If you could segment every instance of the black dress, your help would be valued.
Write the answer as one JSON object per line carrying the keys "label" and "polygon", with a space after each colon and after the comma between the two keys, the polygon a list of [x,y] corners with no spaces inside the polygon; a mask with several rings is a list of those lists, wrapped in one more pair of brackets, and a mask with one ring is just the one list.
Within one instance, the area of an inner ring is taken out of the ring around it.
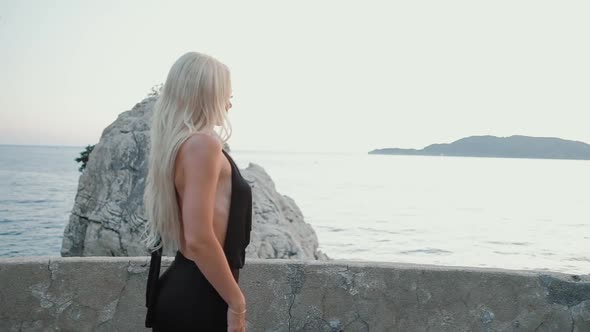
{"label": "black dress", "polygon": [[[147,312],[145,322],[145,327],[152,327],[154,331],[196,331],[227,332],[227,315],[228,305],[202,273],[194,261],[186,258],[178,249],[173,262],[160,277],[161,249],[152,253],[146,291],[146,302]],[[250,241],[250,237],[252,218],[252,196],[251,189],[248,183],[241,175],[237,166],[229,154],[223,150],[224,155],[228,158],[232,168],[231,176],[232,186],[230,209],[226,237],[223,249],[234,278],[238,281],[239,275],[239,269],[243,267],[245,262],[245,250]]]}

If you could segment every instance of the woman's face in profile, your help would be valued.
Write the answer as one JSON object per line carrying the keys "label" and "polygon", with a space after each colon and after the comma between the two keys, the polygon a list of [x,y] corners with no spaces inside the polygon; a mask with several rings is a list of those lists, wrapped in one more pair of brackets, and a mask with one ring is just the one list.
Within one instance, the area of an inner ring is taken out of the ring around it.
{"label": "woman's face in profile", "polygon": [[230,110],[228,109],[231,109],[232,105],[233,106],[231,102],[231,98],[233,98],[233,95],[231,95],[226,106],[226,112]]}

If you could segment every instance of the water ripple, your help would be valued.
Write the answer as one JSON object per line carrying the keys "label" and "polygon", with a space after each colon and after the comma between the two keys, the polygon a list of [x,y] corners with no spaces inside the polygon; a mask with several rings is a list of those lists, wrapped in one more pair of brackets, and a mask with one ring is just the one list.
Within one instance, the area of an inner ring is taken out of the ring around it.
{"label": "water ripple", "polygon": [[400,254],[414,254],[418,253],[433,254],[439,255],[440,254],[452,254],[452,251],[450,251],[434,248],[428,248],[424,249],[420,249],[403,251],[399,251]]}
{"label": "water ripple", "polygon": [[522,242],[512,241],[514,242],[506,241],[484,241],[487,243],[503,245],[513,245],[526,246],[532,244],[528,242]]}

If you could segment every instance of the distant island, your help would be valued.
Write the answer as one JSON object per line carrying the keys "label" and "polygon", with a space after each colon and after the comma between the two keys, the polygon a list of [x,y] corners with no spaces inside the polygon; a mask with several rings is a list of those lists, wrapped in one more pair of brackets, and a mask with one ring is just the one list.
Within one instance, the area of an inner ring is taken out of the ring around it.
{"label": "distant island", "polygon": [[590,160],[590,145],[579,141],[566,140],[552,137],[532,137],[519,135],[515,135],[507,137],[499,137],[488,135],[482,136],[472,136],[460,139],[451,143],[437,144],[432,144],[420,150],[414,149],[390,148],[376,149],[368,152],[372,154],[411,155],[436,156],[457,156],[480,157],[521,158],[560,159]]}

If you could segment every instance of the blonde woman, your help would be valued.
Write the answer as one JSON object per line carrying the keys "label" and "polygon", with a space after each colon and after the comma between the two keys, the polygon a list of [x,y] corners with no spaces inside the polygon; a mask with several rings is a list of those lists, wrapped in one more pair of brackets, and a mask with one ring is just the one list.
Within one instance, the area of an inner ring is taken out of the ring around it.
{"label": "blonde woman", "polygon": [[[144,243],[151,252],[150,270],[146,290],[147,311],[145,325],[156,331],[220,331],[245,332],[246,300],[238,284],[239,270],[245,264],[245,250],[250,241],[252,197],[250,186],[241,175],[233,159],[223,148],[232,132],[227,113],[232,106],[230,74],[228,67],[211,56],[190,51],[181,56],[172,66],[154,107],[151,125],[149,164],[144,196],[145,215],[147,219]],[[159,276],[162,249],[175,251],[174,262]],[[214,130],[218,126],[222,128],[223,136]]]}

